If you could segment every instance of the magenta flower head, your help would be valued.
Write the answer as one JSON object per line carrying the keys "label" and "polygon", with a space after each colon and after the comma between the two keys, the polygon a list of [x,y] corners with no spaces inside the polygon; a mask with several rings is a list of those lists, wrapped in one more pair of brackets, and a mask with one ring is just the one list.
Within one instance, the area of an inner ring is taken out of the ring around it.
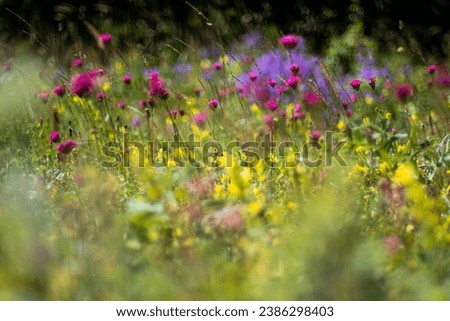
{"label": "magenta flower head", "polygon": [[275,125],[274,116],[272,114],[268,114],[264,116],[263,120],[266,126],[269,131],[273,131],[275,127]]}
{"label": "magenta flower head", "polygon": [[310,136],[311,140],[316,142],[320,139],[321,135],[321,131],[319,130],[312,130],[310,134]]}
{"label": "magenta flower head", "polygon": [[346,115],[348,116],[352,116],[353,112],[352,109],[348,108],[346,110]]}
{"label": "magenta flower head", "polygon": [[55,143],[61,142],[60,141],[60,135],[58,130],[54,130],[50,135],[50,144]]}
{"label": "magenta flower head", "polygon": [[127,74],[128,75],[123,76],[122,80],[126,85],[127,83],[127,85],[131,83],[132,80],[131,75]]}
{"label": "magenta flower head", "polygon": [[219,105],[219,101],[215,98],[212,98],[208,103],[208,107],[211,109],[215,110],[218,106]]}
{"label": "magenta flower head", "polygon": [[48,92],[40,92],[42,93],[38,93],[37,96],[38,98],[42,100],[42,102],[46,103],[47,102],[50,95]]}
{"label": "magenta flower head", "polygon": [[125,101],[122,100],[117,103],[117,107],[123,109],[127,106],[126,105]]}
{"label": "magenta flower head", "polygon": [[397,99],[403,102],[407,100],[407,98],[413,95],[413,88],[408,84],[402,84],[396,88],[396,93],[395,91],[396,97]]}
{"label": "magenta flower head", "polygon": [[94,87],[94,83],[92,77],[87,74],[80,74],[80,75],[76,77],[72,83],[72,89],[71,93],[80,97],[83,97],[88,96],[93,93],[92,92]]}
{"label": "magenta flower head", "polygon": [[99,102],[102,102],[106,97],[105,93],[101,92],[97,94],[96,97]]}
{"label": "magenta flower head", "polygon": [[276,81],[272,79],[268,79],[268,81],[267,81],[269,85],[273,88],[276,86]]}
{"label": "magenta flower head", "polygon": [[255,72],[251,71],[248,75],[250,80],[252,81],[256,81],[257,77],[257,74]]}
{"label": "magenta flower head", "polygon": [[75,67],[79,67],[83,65],[83,60],[79,58],[76,59],[72,61],[72,66]]}
{"label": "magenta flower head", "polygon": [[320,103],[321,101],[321,97],[317,94],[315,92],[309,91],[305,93],[304,97],[306,101],[309,105],[315,105]]}
{"label": "magenta flower head", "polygon": [[299,77],[295,75],[291,75],[285,82],[286,85],[294,89],[297,88],[298,84],[298,83],[300,79]]}
{"label": "magenta flower head", "polygon": [[101,45],[104,46],[105,46],[111,43],[112,39],[112,38],[111,34],[107,33],[103,33],[99,35],[99,40]]}
{"label": "magenta flower head", "polygon": [[59,97],[63,97],[65,93],[65,87],[61,85],[62,86],[58,86],[53,89],[53,93]]}
{"label": "magenta flower head", "polygon": [[267,100],[266,106],[269,110],[273,111],[277,109],[278,107],[278,106],[277,102],[271,99],[268,102]]}
{"label": "magenta flower head", "polygon": [[193,116],[195,123],[199,126],[203,126],[205,123],[207,118],[207,114],[205,112],[202,112],[198,113]]}
{"label": "magenta flower head", "polygon": [[369,84],[373,91],[374,89],[375,91],[376,79],[375,77],[374,77],[370,77],[369,82]]}
{"label": "magenta flower head", "polygon": [[217,70],[217,71],[222,69],[222,64],[219,62],[215,62],[212,66],[213,69]]}
{"label": "magenta flower head", "polygon": [[437,70],[437,66],[433,64],[431,66],[430,64],[427,68],[427,72],[430,74],[432,74]]}
{"label": "magenta flower head", "polygon": [[67,155],[75,148],[77,147],[77,143],[75,141],[71,140],[67,140],[67,141],[57,145],[56,149],[60,154]]}
{"label": "magenta flower head", "polygon": [[282,37],[281,37],[279,41],[281,42],[279,43],[285,47],[285,48],[289,50],[294,49],[297,45],[299,41],[299,40],[298,36],[292,35],[286,35]]}
{"label": "magenta flower head", "polygon": [[357,79],[352,80],[349,84],[351,85],[354,90],[359,90],[361,84],[361,80]]}
{"label": "magenta flower head", "polygon": [[299,74],[300,70],[300,68],[298,64],[297,63],[293,63],[295,64],[292,64],[289,68],[293,75],[295,75]]}
{"label": "magenta flower head", "polygon": [[170,94],[165,88],[165,83],[159,77],[159,76],[158,72],[152,72],[149,77],[149,85],[150,89],[148,91],[150,95],[160,98],[164,100],[168,98]]}
{"label": "magenta flower head", "polygon": [[301,105],[297,103],[298,104],[295,104],[292,116],[292,119],[299,119],[304,117],[305,113],[301,111]]}

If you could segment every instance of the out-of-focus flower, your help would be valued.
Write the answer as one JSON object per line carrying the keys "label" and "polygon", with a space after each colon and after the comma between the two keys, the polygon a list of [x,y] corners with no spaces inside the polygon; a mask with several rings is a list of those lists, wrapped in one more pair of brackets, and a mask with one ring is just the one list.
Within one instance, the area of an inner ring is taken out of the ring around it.
{"label": "out-of-focus flower", "polygon": [[72,83],[72,89],[71,93],[80,97],[83,97],[88,96],[92,93],[94,86],[94,82],[92,78],[92,77],[87,74],[81,74],[76,77]]}
{"label": "out-of-focus flower", "polygon": [[396,235],[392,235],[387,237],[384,239],[384,246],[387,251],[389,255],[395,255],[402,247],[402,243],[400,238]]}
{"label": "out-of-focus flower", "polygon": [[47,102],[50,95],[48,92],[40,92],[42,93],[38,93],[36,96],[40,99],[45,103]]}
{"label": "out-of-focus flower", "polygon": [[298,83],[300,79],[299,77],[295,75],[291,75],[285,82],[286,85],[294,89],[296,89],[298,85]]}
{"label": "out-of-focus flower", "polygon": [[310,133],[310,137],[312,141],[317,142],[320,138],[322,134],[320,130],[312,130]]}
{"label": "out-of-focus flower", "polygon": [[215,98],[212,98],[208,103],[208,107],[211,109],[215,110],[218,106],[219,105],[219,101]]}
{"label": "out-of-focus flower", "polygon": [[395,93],[397,99],[403,102],[407,100],[409,97],[413,95],[413,88],[408,84],[401,84],[396,88]]}
{"label": "out-of-focus flower", "polygon": [[253,81],[255,81],[257,78],[257,74],[255,72],[251,71],[248,75],[250,80]]}
{"label": "out-of-focus flower", "polygon": [[57,145],[56,149],[60,154],[67,155],[75,148],[77,147],[77,143],[75,141],[71,140],[67,140],[67,141]]}
{"label": "out-of-focus flower", "polygon": [[273,131],[275,127],[274,115],[270,114],[268,114],[264,116],[263,120],[268,130]]}
{"label": "out-of-focus flower", "polygon": [[83,60],[79,58],[76,59],[72,61],[72,66],[74,67],[78,67],[83,65]]}
{"label": "out-of-focus flower", "polygon": [[128,75],[123,76],[122,80],[126,85],[127,83],[127,85],[131,83],[132,79],[131,75],[127,74]]}
{"label": "out-of-focus flower", "polygon": [[215,62],[212,66],[213,69],[217,70],[217,71],[222,69],[222,64],[219,62]]}
{"label": "out-of-focus flower", "polygon": [[6,72],[10,71],[11,69],[11,64],[7,63],[5,63],[2,68],[3,71]]}
{"label": "out-of-focus flower", "polygon": [[65,87],[61,85],[62,86],[58,86],[53,89],[53,93],[58,96],[61,97],[63,97],[65,93]]}
{"label": "out-of-focus flower", "polygon": [[349,83],[351,87],[355,90],[359,90],[361,83],[362,83],[361,80],[357,79],[355,79],[353,80]]}
{"label": "out-of-focus flower", "polygon": [[289,50],[294,49],[297,45],[299,41],[299,40],[298,36],[292,35],[286,35],[282,37],[281,37],[279,41],[281,42],[279,43],[285,47],[285,48]]}
{"label": "out-of-focus flower", "polygon": [[138,116],[136,116],[132,118],[131,124],[133,128],[136,128],[140,126],[142,122],[142,118]]}
{"label": "out-of-focus flower", "polygon": [[112,35],[108,33],[103,33],[99,35],[99,40],[101,45],[104,46],[105,46],[111,43],[112,39]]}
{"label": "out-of-focus flower", "polygon": [[437,66],[433,64],[431,65],[429,65],[426,70],[429,74],[433,74],[437,69]]}
{"label": "out-of-focus flower", "polygon": [[105,93],[101,92],[97,94],[96,97],[98,101],[102,102],[105,98],[106,97]]}
{"label": "out-of-focus flower", "polygon": [[369,83],[369,84],[373,91],[374,90],[375,90],[376,81],[376,77],[372,76],[371,78],[370,76]]}
{"label": "out-of-focus flower", "polygon": [[161,78],[159,76],[158,72],[154,71],[156,72],[152,72],[149,76],[149,87],[150,85],[149,93],[153,96],[157,97],[164,100],[168,98],[169,98],[170,94],[165,88],[165,84]]}
{"label": "out-of-focus flower", "polygon": [[296,63],[292,64],[289,68],[289,70],[293,73],[291,74],[295,75],[299,74],[300,70],[300,68],[298,64]]}
{"label": "out-of-focus flower", "polygon": [[315,105],[320,103],[321,101],[321,99],[319,95],[311,91],[309,91],[305,93],[304,97],[306,101],[309,105]]}
{"label": "out-of-focus flower", "polygon": [[194,121],[198,126],[202,126],[206,123],[207,115],[205,112],[199,112],[193,116]]}
{"label": "out-of-focus flower", "polygon": [[268,79],[268,81],[267,81],[269,85],[273,88],[276,86],[276,81],[272,79]]}
{"label": "out-of-focus flower", "polygon": [[117,103],[117,107],[123,109],[126,107],[126,102],[122,100]]}
{"label": "out-of-focus flower", "polygon": [[268,102],[267,100],[266,106],[269,110],[273,111],[277,109],[278,107],[278,106],[277,102],[271,99]]}
{"label": "out-of-focus flower", "polygon": [[61,142],[60,141],[60,135],[58,130],[55,130],[51,132],[49,142],[50,140],[50,144],[55,143]]}

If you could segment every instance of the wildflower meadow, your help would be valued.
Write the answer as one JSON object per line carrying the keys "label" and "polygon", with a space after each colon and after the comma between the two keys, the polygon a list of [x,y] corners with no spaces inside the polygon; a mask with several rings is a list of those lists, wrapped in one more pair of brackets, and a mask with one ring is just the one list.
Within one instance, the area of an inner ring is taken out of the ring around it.
{"label": "wildflower meadow", "polygon": [[[121,41],[114,25],[89,24],[93,45],[84,45],[81,41],[44,58],[34,54],[27,43],[18,45],[0,59],[0,300],[450,300],[450,76],[448,60],[424,53],[422,60],[405,47],[381,51],[377,42],[364,34],[364,24],[355,20],[341,35],[331,37],[322,53],[312,50],[305,35],[273,28],[250,30],[222,43],[219,28],[213,26],[209,32],[218,34],[216,42],[206,43],[178,39],[179,47],[167,46],[151,55],[141,47]],[[195,7],[201,22],[208,23],[208,14]]]}

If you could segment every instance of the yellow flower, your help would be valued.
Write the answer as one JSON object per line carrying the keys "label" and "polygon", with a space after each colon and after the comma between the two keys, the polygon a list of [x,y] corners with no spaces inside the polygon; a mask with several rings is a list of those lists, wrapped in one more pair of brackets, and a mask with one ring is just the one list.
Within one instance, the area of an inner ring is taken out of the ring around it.
{"label": "yellow flower", "polygon": [[109,82],[105,82],[102,86],[102,90],[105,92],[106,92],[110,89],[111,85]]}
{"label": "yellow flower", "polygon": [[406,149],[407,151],[407,146],[405,145],[398,145],[397,150],[400,154],[401,153],[405,151]]}
{"label": "yellow flower", "polygon": [[345,129],[345,124],[343,120],[340,120],[337,125],[338,126],[336,126],[338,130],[342,130]]}
{"label": "yellow flower", "polygon": [[372,96],[368,95],[367,94],[364,98],[365,103],[370,106],[371,105],[374,103],[374,100]]}
{"label": "yellow flower", "polygon": [[414,168],[412,164],[401,164],[397,169],[393,178],[393,181],[398,184],[407,186],[415,182],[417,179],[416,173]]}
{"label": "yellow flower", "polygon": [[256,215],[261,211],[263,207],[260,201],[256,200],[252,202],[251,202],[248,207],[248,211],[250,214],[255,216]]}
{"label": "yellow flower", "polygon": [[392,114],[388,112],[387,112],[384,117],[385,117],[385,119],[389,121],[392,120]]}

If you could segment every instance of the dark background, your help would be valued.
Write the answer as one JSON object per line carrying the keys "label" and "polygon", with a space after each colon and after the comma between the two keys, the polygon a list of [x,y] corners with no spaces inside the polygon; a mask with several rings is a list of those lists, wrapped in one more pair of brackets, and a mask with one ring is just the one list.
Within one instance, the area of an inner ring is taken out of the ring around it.
{"label": "dark background", "polygon": [[341,1],[319,0],[236,1],[220,0],[209,1],[189,0],[191,4],[202,12],[214,26],[208,26],[205,18],[184,1],[166,0],[145,1],[141,0],[108,1],[90,0],[73,1],[69,0],[43,0],[39,1],[27,0],[0,0],[0,42],[3,49],[13,48],[17,42],[24,40],[37,44],[41,42],[49,48],[72,43],[77,40],[94,41],[83,21],[87,21],[100,30],[110,30],[112,26],[122,31],[116,31],[115,35],[123,45],[141,44],[148,51],[157,50],[155,44],[160,40],[169,40],[175,37],[188,41],[193,38],[203,44],[218,40],[214,37],[220,34],[221,41],[225,43],[248,31],[269,26],[284,33],[297,33],[306,37],[315,52],[321,52],[325,47],[329,38],[343,33],[351,22],[359,20],[364,23],[365,33],[381,44],[381,49],[390,50],[400,45],[407,46],[433,56],[448,57],[450,39],[449,26],[450,0],[431,0],[419,2],[402,0],[379,0],[365,1],[345,0]]}

